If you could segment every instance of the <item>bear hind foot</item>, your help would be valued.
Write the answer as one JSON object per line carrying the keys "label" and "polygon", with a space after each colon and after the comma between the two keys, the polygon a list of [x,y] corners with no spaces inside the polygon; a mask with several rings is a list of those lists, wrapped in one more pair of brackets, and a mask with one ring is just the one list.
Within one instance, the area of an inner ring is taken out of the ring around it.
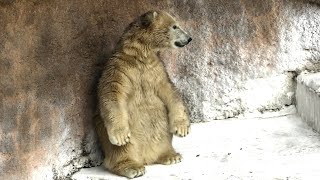
{"label": "bear hind foot", "polygon": [[130,160],[125,160],[127,161],[122,161],[118,163],[113,167],[115,168],[109,169],[116,174],[121,175],[119,176],[124,176],[131,179],[134,178],[139,177],[145,174],[145,167],[143,165],[139,165],[139,164],[134,162]]}
{"label": "bear hind foot", "polygon": [[167,165],[175,164],[181,162],[182,158],[182,156],[178,153],[170,153],[166,154],[160,158],[159,157],[158,163],[162,164]]}
{"label": "bear hind foot", "polygon": [[123,175],[131,179],[134,178],[139,177],[145,174],[145,167],[143,166],[138,166],[134,167],[131,167],[123,171]]}

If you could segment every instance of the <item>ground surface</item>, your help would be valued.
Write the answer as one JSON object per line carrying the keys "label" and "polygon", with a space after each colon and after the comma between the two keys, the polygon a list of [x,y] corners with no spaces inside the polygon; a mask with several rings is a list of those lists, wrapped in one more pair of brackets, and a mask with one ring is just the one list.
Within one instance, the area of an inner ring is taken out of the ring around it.
{"label": "ground surface", "polygon": [[[263,118],[255,118],[223,120],[205,123],[193,124],[192,128],[192,132],[187,138],[174,138],[174,145],[178,151],[183,154],[184,159],[181,163],[169,166],[160,165],[146,166],[146,174],[138,179],[143,179],[190,180],[206,179],[223,180],[280,180],[320,180],[320,135],[316,133],[310,128],[296,115],[284,115],[286,116]],[[98,179],[126,179],[110,174],[101,167],[95,167],[97,168],[83,169],[72,177],[77,180]]]}

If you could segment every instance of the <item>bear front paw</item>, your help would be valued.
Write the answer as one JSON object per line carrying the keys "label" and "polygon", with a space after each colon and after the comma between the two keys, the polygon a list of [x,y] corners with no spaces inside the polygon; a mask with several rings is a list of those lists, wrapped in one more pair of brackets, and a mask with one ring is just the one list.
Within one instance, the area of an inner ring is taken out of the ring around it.
{"label": "bear front paw", "polygon": [[190,133],[190,124],[185,122],[179,122],[181,123],[176,123],[172,125],[171,126],[171,133],[172,133],[178,136],[183,137],[184,137]]}
{"label": "bear front paw", "polygon": [[128,143],[129,141],[130,143],[130,139],[131,133],[128,127],[124,127],[126,128],[121,128],[111,129],[108,134],[109,136],[109,141],[113,144],[118,146],[122,146]]}

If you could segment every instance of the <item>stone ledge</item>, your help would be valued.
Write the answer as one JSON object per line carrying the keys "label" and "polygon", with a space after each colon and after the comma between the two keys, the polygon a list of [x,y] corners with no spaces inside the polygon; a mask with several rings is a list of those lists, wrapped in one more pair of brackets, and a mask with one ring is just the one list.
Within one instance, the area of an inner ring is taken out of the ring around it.
{"label": "stone ledge", "polygon": [[308,74],[304,73],[298,76],[297,78],[297,82],[306,86],[310,88],[316,92],[316,93],[320,93],[320,72],[318,73],[312,73]]}
{"label": "stone ledge", "polygon": [[[314,166],[320,162],[320,135],[314,131],[302,121],[300,117],[296,115],[287,115],[282,117],[238,119],[228,120],[222,120],[204,123],[193,124],[191,134],[185,138],[174,138],[174,146],[178,152],[182,153],[184,158],[182,162],[171,166],[157,165],[147,166],[145,175],[136,179],[143,180],[159,180],[163,179],[170,180],[225,179],[244,179],[248,180],[263,179],[287,179],[291,180],[316,179],[320,179],[320,166]],[[111,174],[101,167],[95,167],[82,169],[71,177],[74,180],[123,180],[127,178],[119,177]]]}
{"label": "stone ledge", "polygon": [[320,132],[320,73],[312,73],[310,74],[302,74],[298,76],[297,81],[296,100],[296,104],[298,113],[301,117],[304,120],[315,130],[319,132]]}

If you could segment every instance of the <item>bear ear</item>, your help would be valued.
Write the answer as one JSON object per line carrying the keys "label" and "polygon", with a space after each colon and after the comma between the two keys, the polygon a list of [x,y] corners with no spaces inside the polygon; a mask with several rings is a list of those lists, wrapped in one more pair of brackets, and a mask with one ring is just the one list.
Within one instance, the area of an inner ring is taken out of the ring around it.
{"label": "bear ear", "polygon": [[141,25],[144,27],[149,27],[158,15],[159,14],[155,11],[150,11],[146,13],[141,16]]}

